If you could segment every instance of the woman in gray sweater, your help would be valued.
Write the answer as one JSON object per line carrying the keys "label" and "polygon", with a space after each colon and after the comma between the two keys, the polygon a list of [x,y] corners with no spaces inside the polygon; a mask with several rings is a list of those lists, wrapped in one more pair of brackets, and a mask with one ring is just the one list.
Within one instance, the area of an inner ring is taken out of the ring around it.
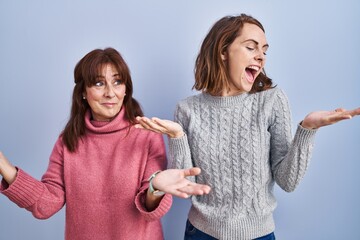
{"label": "woman in gray sweater", "polygon": [[360,108],[353,110],[337,109],[333,111],[310,112],[298,126],[294,138],[291,131],[291,119],[288,101],[283,91],[273,86],[271,79],[266,76],[264,69],[268,45],[262,23],[250,16],[243,14],[237,16],[227,16],[216,22],[204,40],[195,64],[195,81],[194,88],[202,93],[178,102],[175,113],[175,122],[154,118],[138,117],[138,127],[169,135],[170,168],[187,168],[195,166],[202,168],[202,174],[196,177],[196,183],[211,185],[212,191],[207,195],[192,197],[192,203],[186,226],[185,239],[275,239],[273,214],[276,204],[273,189],[275,183],[288,192],[293,191],[305,174],[312,151],[314,137],[317,129],[360,114]]}

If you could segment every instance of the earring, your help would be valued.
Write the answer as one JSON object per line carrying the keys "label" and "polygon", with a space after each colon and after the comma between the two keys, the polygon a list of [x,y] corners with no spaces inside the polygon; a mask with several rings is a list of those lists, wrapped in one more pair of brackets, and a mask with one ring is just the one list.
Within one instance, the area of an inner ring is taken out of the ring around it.
{"label": "earring", "polygon": [[84,97],[83,95],[83,99],[86,99],[85,95]]}

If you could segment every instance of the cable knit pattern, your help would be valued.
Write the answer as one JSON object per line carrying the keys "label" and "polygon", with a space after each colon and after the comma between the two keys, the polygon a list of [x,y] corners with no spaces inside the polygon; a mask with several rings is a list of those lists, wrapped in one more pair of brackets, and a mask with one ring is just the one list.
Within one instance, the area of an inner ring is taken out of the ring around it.
{"label": "cable knit pattern", "polygon": [[243,93],[237,96],[221,97],[216,97],[203,93],[190,97],[178,103],[175,114],[175,120],[182,125],[186,134],[181,138],[169,140],[169,149],[172,167],[197,166],[202,169],[202,174],[195,180],[199,183],[204,183],[209,185],[213,188],[209,195],[192,197],[192,206],[189,213],[189,220],[196,227],[210,235],[220,239],[239,239],[243,240],[256,238],[267,234],[273,231],[275,227],[272,214],[276,206],[276,201],[273,195],[273,188],[275,182],[286,191],[293,191],[304,175],[311,155],[312,147],[316,131],[302,128],[299,124],[294,138],[291,132],[291,115],[286,95],[278,88],[252,94]]}
{"label": "cable knit pattern", "polygon": [[0,187],[0,191],[20,207],[29,210],[36,218],[45,219],[50,217],[57,212],[66,204],[66,219],[65,240],[92,240],[152,239],[157,240],[163,239],[162,229],[160,219],[170,208],[172,203],[172,196],[167,194],[163,197],[159,205],[155,210],[148,212],[145,207],[145,200],[149,176],[156,171],[166,167],[165,147],[162,135],[141,129],[129,128],[129,123],[126,119],[123,109],[112,122],[98,122],[90,120],[90,111],[86,115],[85,122],[87,127],[86,134],[80,141],[76,153],[69,152],[59,136],[51,155],[48,169],[40,181],[33,178],[21,169],[19,169],[16,179],[10,186],[3,180]]}

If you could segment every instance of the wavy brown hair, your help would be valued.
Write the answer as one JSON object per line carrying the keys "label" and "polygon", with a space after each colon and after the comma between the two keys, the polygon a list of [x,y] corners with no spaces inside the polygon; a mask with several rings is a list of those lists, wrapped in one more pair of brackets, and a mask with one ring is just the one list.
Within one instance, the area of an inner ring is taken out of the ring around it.
{"label": "wavy brown hair", "polygon": [[86,54],[77,64],[74,70],[74,80],[75,84],[72,97],[72,104],[70,117],[62,133],[62,138],[64,143],[70,152],[75,152],[77,148],[79,139],[85,134],[86,127],[84,118],[86,113],[90,107],[83,95],[86,90],[86,87],[91,87],[97,82],[96,78],[99,74],[104,66],[111,63],[116,69],[124,83],[126,87],[126,94],[123,101],[123,106],[125,109],[125,117],[134,125],[136,116],[143,116],[143,113],[139,103],[132,97],[133,93],[133,89],[130,71],[126,63],[118,51],[112,48],[106,48],[104,49],[96,49]]}
{"label": "wavy brown hair", "polygon": [[[240,34],[245,23],[255,24],[265,32],[264,28],[260,22],[251,16],[244,14],[234,16],[226,16],[217,21],[210,30],[203,42],[201,46],[200,51],[196,59],[195,66],[195,82],[193,89],[200,91],[206,92],[212,95],[219,95],[224,88],[229,88],[229,79],[230,81],[229,73],[226,66],[221,57],[221,56]],[[263,72],[257,76],[250,92],[251,93],[263,91],[272,87],[272,80],[266,76],[264,69]]]}

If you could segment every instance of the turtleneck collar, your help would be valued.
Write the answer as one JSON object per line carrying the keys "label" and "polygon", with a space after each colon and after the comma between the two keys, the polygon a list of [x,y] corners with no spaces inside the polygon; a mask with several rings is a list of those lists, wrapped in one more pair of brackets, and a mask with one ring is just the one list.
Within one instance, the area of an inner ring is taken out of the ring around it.
{"label": "turtleneck collar", "polygon": [[127,128],[130,124],[130,122],[126,119],[125,112],[125,108],[121,108],[120,112],[115,116],[115,118],[108,122],[92,120],[92,116],[90,108],[86,113],[85,116],[85,123],[87,130],[96,133],[108,133],[122,130]]}

